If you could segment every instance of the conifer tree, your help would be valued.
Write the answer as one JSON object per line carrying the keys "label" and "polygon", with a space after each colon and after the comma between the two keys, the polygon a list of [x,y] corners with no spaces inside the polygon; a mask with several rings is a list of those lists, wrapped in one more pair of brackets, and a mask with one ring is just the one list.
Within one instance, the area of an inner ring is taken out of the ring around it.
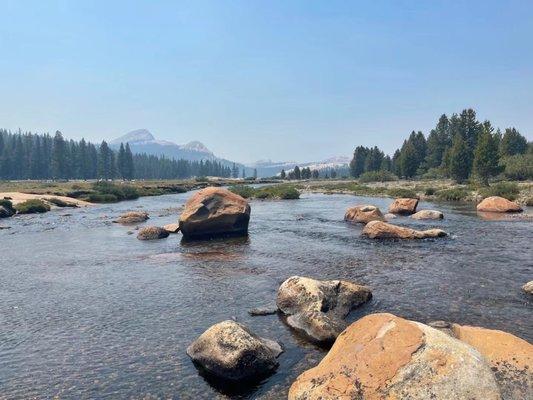
{"label": "conifer tree", "polygon": [[507,128],[502,138],[500,146],[500,153],[502,157],[511,156],[518,154],[526,154],[528,145],[527,143],[527,139],[523,136],[514,128]]}
{"label": "conifer tree", "polygon": [[498,157],[498,148],[495,140],[489,129],[491,129],[486,125],[478,138],[474,154],[473,171],[485,186],[489,184],[489,178],[495,175],[499,172]]}
{"label": "conifer tree", "polygon": [[285,179],[286,177],[286,173],[284,169],[282,169],[280,173],[280,177],[281,179]]}
{"label": "conifer tree", "polygon": [[468,167],[471,158],[470,151],[468,147],[467,142],[463,139],[462,135],[459,134],[454,137],[450,150],[449,155],[449,175],[458,182],[461,183],[465,181],[469,177],[470,171]]}
{"label": "conifer tree", "polygon": [[53,141],[52,154],[52,165],[51,163],[52,177],[58,179],[66,178],[66,144],[60,131],[56,131]]}

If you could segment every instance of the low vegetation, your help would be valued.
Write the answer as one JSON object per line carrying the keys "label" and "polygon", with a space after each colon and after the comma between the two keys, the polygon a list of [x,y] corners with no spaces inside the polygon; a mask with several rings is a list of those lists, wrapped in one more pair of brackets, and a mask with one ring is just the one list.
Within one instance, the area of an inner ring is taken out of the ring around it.
{"label": "low vegetation", "polygon": [[32,199],[20,203],[15,206],[16,211],[20,214],[43,213],[50,211],[50,206],[43,201],[38,199]]}
{"label": "low vegetation", "polygon": [[452,188],[440,190],[435,193],[437,199],[443,201],[466,201],[473,194],[470,190],[460,187]]}
{"label": "low vegetation", "polygon": [[399,178],[390,171],[382,170],[377,171],[370,171],[362,173],[357,180],[362,183],[377,182],[384,182],[395,181]]}
{"label": "low vegetation", "polygon": [[500,182],[493,184],[489,187],[483,188],[478,193],[484,198],[492,196],[498,196],[503,197],[509,200],[516,200],[520,192],[518,184],[511,182]]}
{"label": "low vegetation", "polygon": [[76,204],[69,202],[67,202],[55,197],[51,197],[53,198],[46,198],[45,200],[50,203],[53,204],[58,207],[71,207],[76,208],[77,206]]}
{"label": "low vegetation", "polygon": [[299,199],[300,195],[298,191],[294,186],[290,185],[281,184],[277,185],[256,188],[246,185],[239,185],[231,186],[229,190],[245,198],[266,199]]}
{"label": "low vegetation", "polygon": [[13,206],[11,201],[7,199],[0,199],[0,207],[3,207],[10,211],[15,212],[15,210]]}

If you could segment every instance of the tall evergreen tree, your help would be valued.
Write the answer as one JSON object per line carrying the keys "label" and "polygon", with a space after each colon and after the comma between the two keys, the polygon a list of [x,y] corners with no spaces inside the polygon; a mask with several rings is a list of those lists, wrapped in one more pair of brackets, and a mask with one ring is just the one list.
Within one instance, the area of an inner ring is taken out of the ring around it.
{"label": "tall evergreen tree", "polygon": [[500,153],[502,157],[511,156],[518,154],[526,154],[528,145],[527,139],[523,136],[514,128],[507,128],[502,138],[500,145]]}
{"label": "tall evergreen tree", "polygon": [[66,178],[67,173],[66,169],[67,163],[66,144],[60,131],[56,131],[53,141],[52,154],[52,162],[51,167],[52,173],[52,177],[58,179],[62,179]]}
{"label": "tall evergreen tree", "polygon": [[449,159],[449,175],[458,182],[461,183],[465,181],[469,177],[470,173],[469,169],[469,165],[471,157],[467,142],[465,140],[461,135],[456,135],[453,140],[452,147],[450,148]]}
{"label": "tall evergreen tree", "polygon": [[362,146],[359,146],[355,149],[353,157],[350,163],[350,172],[351,176],[356,178],[360,176],[365,170],[366,157],[369,151],[368,149]]}
{"label": "tall evergreen tree", "polygon": [[487,126],[484,126],[482,133],[479,135],[474,153],[473,171],[485,186],[489,184],[489,178],[495,175],[499,172],[498,157],[498,147],[495,139],[490,131],[491,127]]}
{"label": "tall evergreen tree", "polygon": [[133,157],[129,143],[126,143],[125,149],[124,160],[124,178],[128,180],[129,180],[133,179],[135,172]]}

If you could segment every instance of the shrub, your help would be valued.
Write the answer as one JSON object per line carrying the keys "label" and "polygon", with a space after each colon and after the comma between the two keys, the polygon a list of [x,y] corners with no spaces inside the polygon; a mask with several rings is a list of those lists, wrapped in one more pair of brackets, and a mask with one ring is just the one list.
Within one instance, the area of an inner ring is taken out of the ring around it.
{"label": "shrub", "polygon": [[58,198],[52,197],[54,198],[46,198],[46,201],[55,205],[59,207],[77,207],[77,205],[73,203],[67,202],[64,201]]}
{"label": "shrub", "polygon": [[421,178],[427,180],[440,179],[444,179],[446,176],[442,168],[430,168],[426,172],[422,174]]}
{"label": "shrub", "polygon": [[268,186],[260,188],[254,188],[249,186],[243,185],[236,185],[229,188],[229,190],[245,198],[268,199],[299,199],[299,194],[298,190],[294,187],[289,185],[278,185]]}
{"label": "shrub", "polygon": [[44,213],[50,210],[50,206],[45,203],[41,200],[37,199],[32,199],[23,202],[16,205],[15,208],[19,214],[42,213]]}
{"label": "shrub", "polygon": [[424,193],[425,193],[426,196],[431,196],[435,194],[436,193],[436,189],[432,187],[427,187],[429,188],[426,188]]}
{"label": "shrub", "polygon": [[99,194],[110,195],[115,196],[119,200],[128,200],[137,199],[139,196],[139,191],[135,187],[128,185],[119,185],[109,182],[104,181],[100,181],[93,184],[93,190]]}
{"label": "shrub", "polygon": [[94,192],[90,191],[84,190],[73,190],[75,191],[67,192],[66,196],[68,197],[77,198],[82,198],[80,197],[86,196]]}
{"label": "shrub", "polygon": [[388,195],[392,197],[399,198],[418,198],[416,192],[410,189],[402,188],[392,188],[387,191]]}
{"label": "shrub", "polygon": [[0,199],[0,206],[6,208],[6,209],[11,211],[14,212],[15,210],[13,206],[11,201],[8,199]]}
{"label": "shrub", "polygon": [[197,182],[208,182],[208,178],[204,176],[199,176],[201,177],[196,177],[195,180]]}
{"label": "shrub", "polygon": [[529,197],[526,201],[525,205],[530,207],[533,206],[533,197]]}
{"label": "shrub", "polygon": [[484,197],[497,196],[503,197],[509,200],[515,200],[517,197],[520,191],[518,184],[511,182],[498,182],[488,187],[484,188],[479,191],[480,195]]}
{"label": "shrub", "polygon": [[120,200],[116,196],[112,194],[92,193],[83,199],[86,201],[94,203],[112,203],[117,202]]}
{"label": "shrub", "polygon": [[358,180],[363,183],[372,182],[381,182],[394,181],[398,179],[392,172],[386,171],[381,170],[379,171],[369,171],[364,173],[359,176]]}
{"label": "shrub", "polygon": [[256,189],[246,185],[235,185],[230,187],[229,186],[229,190],[234,193],[239,195],[244,198],[250,198],[255,197],[256,191]]}
{"label": "shrub", "polygon": [[436,196],[439,200],[448,201],[461,201],[466,199],[471,193],[470,191],[464,188],[452,188],[440,190],[436,192]]}

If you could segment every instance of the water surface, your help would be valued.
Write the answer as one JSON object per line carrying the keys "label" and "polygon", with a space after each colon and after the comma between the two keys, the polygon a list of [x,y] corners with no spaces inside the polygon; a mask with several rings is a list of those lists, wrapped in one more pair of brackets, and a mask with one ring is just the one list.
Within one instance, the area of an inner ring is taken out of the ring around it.
{"label": "water surface", "polygon": [[[150,213],[148,224],[162,225],[177,220],[179,208],[191,194],[185,193],[80,209],[64,209],[41,215],[18,216],[1,222],[12,229],[0,231],[0,398],[10,399],[167,398],[182,399],[240,398],[249,399],[285,399],[289,385],[300,373],[318,363],[325,351],[310,344],[288,329],[277,316],[252,317],[247,314],[250,308],[274,302],[278,285],[293,274],[325,279],[351,279],[373,287],[374,300],[349,315],[350,322],[369,313],[385,311],[424,322],[440,319],[504,330],[533,341],[532,302],[519,288],[533,277],[533,223],[525,221],[487,221],[480,219],[471,206],[421,203],[419,207],[443,210],[444,221],[415,221],[408,218],[397,218],[394,222],[414,227],[440,227],[451,233],[450,238],[408,242],[390,241],[382,242],[361,238],[361,227],[342,222],[346,207],[357,204],[374,204],[385,210],[392,200],[341,195],[308,194],[295,201],[253,201],[249,238],[190,243],[181,243],[181,235],[171,235],[168,239],[148,242],[137,241],[135,227],[125,227],[110,222],[124,211],[140,209]],[[258,385],[235,395],[212,388],[198,373],[185,353],[186,347],[210,325],[231,318],[248,325],[256,334],[280,341],[285,349],[277,373]]]}

